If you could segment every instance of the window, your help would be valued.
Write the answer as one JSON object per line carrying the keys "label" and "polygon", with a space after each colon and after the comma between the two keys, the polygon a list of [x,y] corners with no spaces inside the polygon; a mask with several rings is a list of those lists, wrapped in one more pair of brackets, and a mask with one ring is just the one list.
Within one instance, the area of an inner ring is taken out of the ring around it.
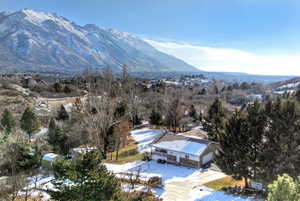
{"label": "window", "polygon": [[189,159],[189,155],[187,153],[185,156],[185,159]]}
{"label": "window", "polygon": [[158,152],[167,153],[167,150],[161,149],[156,148],[155,150]]}

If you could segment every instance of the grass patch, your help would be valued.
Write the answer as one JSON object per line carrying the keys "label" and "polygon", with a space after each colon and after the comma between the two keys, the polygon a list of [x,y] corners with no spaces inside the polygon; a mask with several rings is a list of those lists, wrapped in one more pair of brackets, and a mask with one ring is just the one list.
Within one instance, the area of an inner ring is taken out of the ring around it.
{"label": "grass patch", "polygon": [[142,154],[138,152],[138,150],[137,143],[133,140],[131,140],[128,145],[127,145],[119,150],[118,159],[119,160],[116,160],[116,156],[117,152],[116,151],[108,154],[107,156],[107,160],[104,161],[108,163],[118,164],[122,164],[130,162],[133,162],[137,160],[141,160],[143,156]]}
{"label": "grass patch", "polygon": [[205,186],[211,189],[216,190],[223,190],[221,189],[231,187],[238,186],[244,187],[245,183],[244,180],[236,180],[229,176],[213,181],[203,184]]}

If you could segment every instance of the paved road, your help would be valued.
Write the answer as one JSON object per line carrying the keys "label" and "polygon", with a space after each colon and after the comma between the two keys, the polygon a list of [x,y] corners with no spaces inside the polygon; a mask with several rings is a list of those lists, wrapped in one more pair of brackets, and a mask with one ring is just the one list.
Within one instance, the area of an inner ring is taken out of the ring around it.
{"label": "paved road", "polygon": [[164,189],[165,189],[165,193],[163,195],[163,200],[166,201],[189,201],[188,196],[189,194],[195,187],[200,186],[208,182],[216,180],[227,176],[223,173],[217,171],[209,170],[208,170],[196,176],[191,180],[186,181],[182,180],[183,181],[176,181],[168,183],[166,183]]}

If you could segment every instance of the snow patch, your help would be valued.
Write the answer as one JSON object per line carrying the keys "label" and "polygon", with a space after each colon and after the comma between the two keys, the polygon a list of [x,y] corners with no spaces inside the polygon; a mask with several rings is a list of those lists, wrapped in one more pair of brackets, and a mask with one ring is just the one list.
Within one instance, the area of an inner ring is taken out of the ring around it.
{"label": "snow patch", "polygon": [[138,144],[138,150],[141,152],[150,152],[150,148],[149,144],[159,136],[167,131],[161,130],[157,130],[146,128],[142,128],[144,129],[139,129],[131,131],[130,133],[132,137]]}
{"label": "snow patch", "polygon": [[248,199],[231,195],[225,193],[220,191],[216,191],[209,189],[205,187],[197,187],[189,193],[188,197],[190,197],[189,201],[254,201],[249,199]]}

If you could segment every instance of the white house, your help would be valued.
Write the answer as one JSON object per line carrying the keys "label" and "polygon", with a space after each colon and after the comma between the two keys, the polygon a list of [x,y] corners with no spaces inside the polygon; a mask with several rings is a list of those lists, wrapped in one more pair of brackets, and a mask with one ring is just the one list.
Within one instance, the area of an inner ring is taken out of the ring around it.
{"label": "white house", "polygon": [[160,159],[173,164],[186,166],[190,167],[199,168],[213,160],[214,156],[217,152],[218,147],[219,147],[218,143],[214,142],[204,139],[184,136],[182,135],[166,134],[161,136],[157,139],[151,144],[151,158],[154,160],[158,160]]}

